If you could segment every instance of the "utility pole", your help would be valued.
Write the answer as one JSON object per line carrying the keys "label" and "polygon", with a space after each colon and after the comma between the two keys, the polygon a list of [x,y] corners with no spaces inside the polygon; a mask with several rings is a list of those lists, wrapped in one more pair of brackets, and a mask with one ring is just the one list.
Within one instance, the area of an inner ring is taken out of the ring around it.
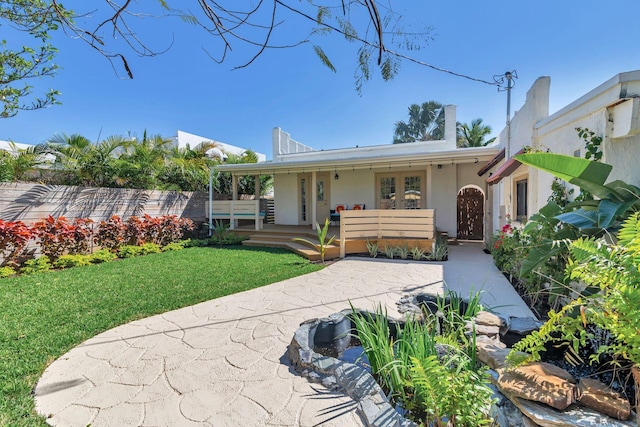
{"label": "utility pole", "polygon": [[510,115],[511,93],[511,89],[513,88],[514,84],[513,78],[516,77],[515,70],[512,72],[507,71],[504,75],[506,80],[507,102],[507,113],[506,117],[507,137],[505,153],[505,158],[508,159],[511,157],[511,120]]}
{"label": "utility pole", "polygon": [[494,76],[494,80],[498,87],[498,91],[507,91],[507,101],[506,124],[506,130],[507,132],[505,144],[505,158],[508,160],[511,156],[511,105],[511,90],[515,85],[514,79],[518,77],[516,71],[506,71],[503,75],[498,75]]}

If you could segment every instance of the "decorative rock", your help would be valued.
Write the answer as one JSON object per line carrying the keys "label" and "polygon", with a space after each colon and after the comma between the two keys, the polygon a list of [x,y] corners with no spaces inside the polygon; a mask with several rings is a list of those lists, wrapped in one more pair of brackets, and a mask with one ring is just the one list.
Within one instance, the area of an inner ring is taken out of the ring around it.
{"label": "decorative rock", "polygon": [[499,316],[489,312],[485,311],[479,311],[475,317],[475,323],[478,324],[490,326],[494,326],[501,327],[506,326],[506,321]]}
{"label": "decorative rock", "polygon": [[500,332],[499,327],[494,325],[485,325],[476,323],[472,321],[467,321],[465,327],[466,331],[471,331],[475,329],[476,335],[482,335],[487,336],[491,338],[499,338]]}
{"label": "decorative rock", "polygon": [[520,317],[511,317],[509,324],[509,332],[522,335],[524,336],[535,330],[538,330],[542,324],[541,322],[534,318],[528,317],[524,318]]}
{"label": "decorative rock", "polygon": [[491,338],[487,336],[481,335],[477,335],[476,338],[476,345],[480,344],[480,343],[493,345],[500,348],[506,348],[506,345],[500,341],[499,337],[495,337]]}
{"label": "decorative rock", "polygon": [[[486,365],[495,370],[505,367],[507,357],[511,351],[510,349],[498,346],[492,343],[482,342],[476,342],[477,354],[478,359]],[[518,352],[520,354],[527,357],[527,353]]]}
{"label": "decorative rock", "polygon": [[591,427],[595,426],[602,427],[637,427],[634,417],[626,421],[616,420],[593,410],[575,405],[563,411],[557,411],[545,405],[506,394],[506,395],[518,408],[525,415],[535,423],[535,425],[545,427]]}
{"label": "decorative rock", "polygon": [[500,375],[498,381],[498,385],[502,392],[526,399],[543,403],[561,410],[565,409],[576,401],[576,390],[575,381],[569,373],[555,366],[545,363],[535,363],[510,370],[501,369],[497,371]]}
{"label": "decorative rock", "polygon": [[630,404],[627,399],[622,398],[619,393],[612,390],[600,381],[586,378],[582,378],[578,385],[578,402],[582,405],[621,420],[627,420],[631,414],[631,409]]}
{"label": "decorative rock", "polygon": [[523,317],[511,317],[509,321],[509,328],[507,332],[503,334],[503,341],[510,347],[514,344],[533,331],[538,329],[543,324],[539,321],[531,317],[521,318]]}

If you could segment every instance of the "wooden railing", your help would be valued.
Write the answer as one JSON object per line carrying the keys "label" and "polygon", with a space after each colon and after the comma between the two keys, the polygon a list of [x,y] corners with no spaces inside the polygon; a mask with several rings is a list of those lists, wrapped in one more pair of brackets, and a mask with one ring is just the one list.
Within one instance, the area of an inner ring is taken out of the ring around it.
{"label": "wooden railing", "polygon": [[[264,213],[260,212],[260,205],[259,200],[224,200],[222,201],[213,201],[212,219],[229,219],[230,223],[230,229],[234,229],[236,220],[243,219],[253,219],[255,222],[255,229],[259,231],[263,226]],[[207,210],[207,216],[209,216],[208,208]]]}
{"label": "wooden railing", "polygon": [[435,209],[418,209],[416,210],[345,210],[340,213],[340,257],[345,258],[345,248],[347,240],[394,239],[400,238],[419,239],[434,239],[435,233]]}

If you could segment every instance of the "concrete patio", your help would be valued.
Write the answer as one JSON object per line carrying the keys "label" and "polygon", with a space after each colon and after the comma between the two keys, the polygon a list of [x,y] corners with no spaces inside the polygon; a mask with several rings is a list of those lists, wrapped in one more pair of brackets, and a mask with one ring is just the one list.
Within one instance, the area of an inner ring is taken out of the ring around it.
{"label": "concrete patio", "polygon": [[284,356],[293,334],[301,322],[333,313],[348,308],[350,300],[357,308],[372,309],[378,304],[385,304],[390,315],[398,316],[395,303],[404,295],[418,293],[441,293],[446,286],[467,296],[471,290],[482,291],[482,299],[486,306],[505,316],[534,316],[476,242],[450,247],[449,261],[440,263],[350,258],[337,262],[318,272],[129,323],[105,332],[81,344],[51,364],[46,370],[35,389],[36,409],[50,425],[61,426],[301,426],[363,426],[350,399],[311,383],[291,370]]}

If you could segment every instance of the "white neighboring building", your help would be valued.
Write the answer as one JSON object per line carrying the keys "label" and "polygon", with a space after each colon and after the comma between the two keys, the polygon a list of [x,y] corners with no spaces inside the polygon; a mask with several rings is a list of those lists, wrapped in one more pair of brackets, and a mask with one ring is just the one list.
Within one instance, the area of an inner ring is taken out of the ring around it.
{"label": "white neighboring building", "polygon": [[[214,143],[221,149],[223,153],[229,153],[240,156],[244,154],[247,150],[247,149],[224,143],[213,139],[178,130],[177,132],[177,136],[171,138],[175,146],[182,148],[188,145],[192,148],[196,148],[204,143]],[[263,162],[266,161],[266,154],[256,152],[259,162]]]}
{"label": "white neighboring building", "polygon": [[0,140],[0,150],[6,151],[12,154],[17,155],[18,153],[12,147],[12,143],[17,149],[22,150],[28,149],[33,147],[32,145],[20,143],[17,143],[9,141]]}
{"label": "white neighboring building", "polygon": [[[496,231],[507,222],[508,217],[515,221],[526,219],[543,207],[551,193],[552,175],[520,164],[512,158],[521,149],[528,146],[536,150],[581,157],[585,156],[585,141],[579,137],[576,128],[587,128],[603,138],[600,148],[603,153],[601,161],[613,165],[613,170],[607,182],[619,179],[636,186],[640,185],[640,80],[640,70],[618,74],[555,113],[549,115],[549,101],[550,77],[539,77],[527,93],[525,104],[512,118],[510,135],[506,127],[499,135],[499,145],[508,152],[506,161],[500,165],[498,156],[478,173],[486,178],[489,186],[490,230]],[[487,178],[486,172],[492,172]]]}

